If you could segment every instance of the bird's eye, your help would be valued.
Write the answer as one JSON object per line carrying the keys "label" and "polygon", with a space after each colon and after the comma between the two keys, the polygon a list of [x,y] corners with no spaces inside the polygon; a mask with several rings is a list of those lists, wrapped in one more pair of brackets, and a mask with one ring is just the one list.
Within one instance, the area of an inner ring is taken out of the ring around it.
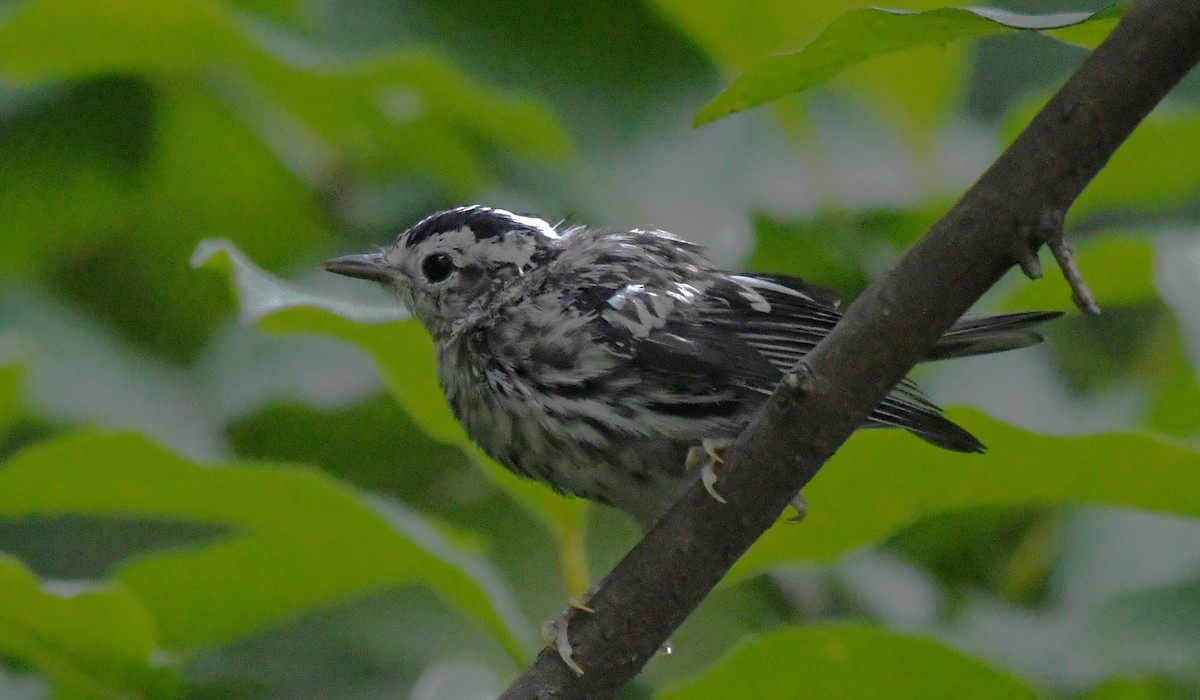
{"label": "bird's eye", "polygon": [[453,271],[455,266],[451,257],[447,253],[438,252],[425,257],[421,264],[422,272],[428,281],[432,283],[438,283],[448,278]]}

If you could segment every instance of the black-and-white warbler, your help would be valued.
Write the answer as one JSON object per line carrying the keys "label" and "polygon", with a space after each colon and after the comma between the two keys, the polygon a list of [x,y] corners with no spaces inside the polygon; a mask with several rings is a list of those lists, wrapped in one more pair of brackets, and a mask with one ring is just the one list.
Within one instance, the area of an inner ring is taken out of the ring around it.
{"label": "black-and-white warbler", "polygon": [[[702,473],[713,495],[711,463],[701,470],[690,469],[701,446],[707,452],[736,436],[790,368],[836,325],[840,317],[834,293],[791,276],[729,273],[714,266],[699,247],[663,231],[554,226],[542,220],[480,205],[442,211],[422,220],[378,253],[339,257],[324,264],[331,272],[380,282],[394,291],[435,338],[439,379],[456,417],[486,452],[513,472],[544,482],[558,490],[622,509],[648,526]],[[931,350],[929,361],[1027,347],[1042,340],[1033,328],[1059,315],[1056,311],[963,317]],[[961,452],[982,452],[982,443],[946,417],[907,380],[874,410],[867,426],[899,426],[940,447]]]}

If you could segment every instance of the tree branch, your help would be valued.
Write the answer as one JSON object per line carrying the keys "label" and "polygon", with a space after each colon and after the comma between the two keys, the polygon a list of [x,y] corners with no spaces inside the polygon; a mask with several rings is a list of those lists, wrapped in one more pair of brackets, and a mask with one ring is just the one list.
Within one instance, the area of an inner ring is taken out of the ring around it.
{"label": "tree branch", "polygon": [[987,172],[933,228],[849,308],[843,321],[797,366],[727,453],[719,489],[729,503],[720,505],[698,485],[692,488],[603,581],[589,601],[596,614],[576,614],[569,628],[576,659],[587,673],[577,678],[552,651],[546,651],[505,691],[504,698],[612,698],[642,667],[755,540],[776,521],[790,501],[937,339],[1015,263],[1032,272],[1031,258],[1042,244],[1050,243],[1084,305],[1090,297],[1071,261],[1061,225],[1068,207],[1140,121],[1200,58],[1200,5],[1193,0],[1141,0]]}

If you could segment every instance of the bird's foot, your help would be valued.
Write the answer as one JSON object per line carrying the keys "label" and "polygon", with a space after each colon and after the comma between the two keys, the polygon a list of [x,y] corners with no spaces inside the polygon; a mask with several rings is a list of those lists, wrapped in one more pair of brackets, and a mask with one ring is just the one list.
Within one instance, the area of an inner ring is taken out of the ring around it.
{"label": "bird's foot", "polygon": [[[568,637],[568,628],[570,619],[580,612],[594,615],[595,610],[583,600],[572,598],[568,602],[568,607],[554,619],[543,622],[540,630],[542,639],[546,647],[554,649],[567,667],[578,676],[583,676],[585,672],[574,658],[574,651]],[[658,654],[665,656],[673,656],[673,648],[668,640],[659,650]],[[594,587],[588,593],[589,597],[596,587]]]}
{"label": "bird's foot", "polygon": [[699,468],[702,483],[705,489],[713,499],[723,504],[728,501],[716,490],[715,485],[718,479],[716,466],[724,462],[723,454],[732,441],[728,440],[717,440],[704,438],[700,445],[690,448],[685,461],[685,468],[689,470]]}
{"label": "bird's foot", "polygon": [[584,675],[584,670],[574,659],[572,646],[568,636],[568,627],[570,619],[578,612],[591,614],[596,611],[583,600],[573,598],[568,601],[568,607],[555,618],[544,622],[541,627],[541,636],[546,646],[555,650],[568,668],[578,676]]}

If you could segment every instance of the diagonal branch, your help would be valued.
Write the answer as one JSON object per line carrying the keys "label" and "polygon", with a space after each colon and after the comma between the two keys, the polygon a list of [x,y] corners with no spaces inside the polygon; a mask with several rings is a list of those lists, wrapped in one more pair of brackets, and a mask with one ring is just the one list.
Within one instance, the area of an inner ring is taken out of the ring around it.
{"label": "diagonal branch", "polygon": [[875,282],[848,310],[843,322],[798,365],[728,452],[720,489],[729,504],[717,504],[699,485],[693,487],[604,580],[589,601],[597,613],[575,615],[569,630],[576,657],[587,673],[578,678],[549,650],[507,689],[504,698],[611,698],[635,675],[745,551],[778,518],[793,497],[946,330],[1015,263],[1032,271],[1031,252],[1050,242],[1080,301],[1089,298],[1062,238],[1061,223],[1066,210],[1134,128],[1200,58],[1200,5],[1193,0],[1141,0],[998,160],[961,199],[888,273]]}

